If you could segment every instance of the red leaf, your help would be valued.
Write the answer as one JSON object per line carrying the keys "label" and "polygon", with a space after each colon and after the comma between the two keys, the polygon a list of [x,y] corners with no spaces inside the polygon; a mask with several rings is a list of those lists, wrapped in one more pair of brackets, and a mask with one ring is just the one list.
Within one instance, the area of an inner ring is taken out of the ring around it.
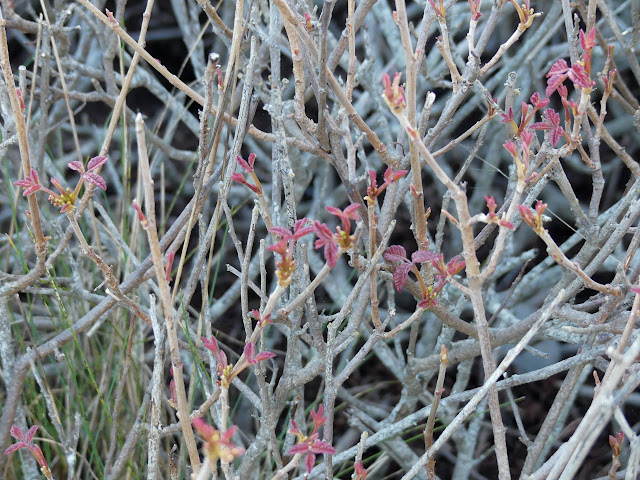
{"label": "red leaf", "polygon": [[560,59],[553,65],[549,71],[546,76],[548,78],[547,83],[547,87],[545,93],[546,97],[550,97],[553,93],[562,83],[567,76],[569,69],[568,65],[564,59]]}
{"label": "red leaf", "polygon": [[550,131],[550,134],[549,139],[552,146],[555,147],[562,135],[562,128],[555,128]]}
{"label": "red leaf", "polygon": [[335,215],[339,217],[342,217],[343,215],[343,211],[338,208],[331,206],[325,206],[326,210],[333,215]]}
{"label": "red leaf", "polygon": [[503,118],[503,120],[501,120],[501,123],[505,123],[510,122],[514,120],[513,108],[511,107],[510,106],[506,114],[501,114],[501,115]]}
{"label": "red leaf", "polygon": [[280,254],[283,258],[287,256],[288,241],[285,237],[281,241],[271,246],[267,247],[267,249],[276,253]]}
{"label": "red leaf", "polygon": [[325,423],[327,417],[323,416],[323,406],[321,403],[318,407],[317,411],[311,410],[310,414],[314,422],[315,428],[316,426],[316,430]]}
{"label": "red leaf", "polygon": [[367,472],[363,465],[362,461],[361,460],[355,463],[354,464],[354,469],[356,473],[356,480],[358,479],[363,480],[367,477]]}
{"label": "red leaf", "polygon": [[311,445],[311,449],[314,453],[331,454],[335,454],[336,450],[328,443],[324,441],[316,440]]}
{"label": "red leaf", "polygon": [[349,218],[354,220],[358,220],[360,218],[359,217],[356,211],[360,206],[359,202],[355,204],[352,204],[348,206],[344,209],[343,214],[347,216]]}
{"label": "red leaf", "polygon": [[384,174],[384,179],[386,183],[390,184],[398,180],[407,173],[407,170],[399,170],[395,172],[394,173],[392,167],[388,167]]}
{"label": "red leaf", "polygon": [[313,232],[314,230],[312,226],[305,226],[309,220],[307,218],[303,218],[295,221],[293,232],[293,237],[295,241],[306,235]]}
{"label": "red leaf", "polygon": [[595,27],[592,27],[588,35],[585,35],[584,31],[581,29],[579,35],[580,39],[580,44],[583,51],[592,50],[595,46]]}
{"label": "red leaf", "polygon": [[255,353],[255,346],[253,342],[247,342],[245,346],[243,352],[246,358],[249,363],[255,363],[254,355]]}
{"label": "red leaf", "polygon": [[390,245],[387,250],[383,256],[385,260],[393,262],[408,262],[405,249],[399,245]]}
{"label": "red leaf", "polygon": [[94,157],[88,162],[87,169],[88,171],[92,171],[98,168],[108,161],[106,156],[96,156],[98,157]]}
{"label": "red leaf", "polygon": [[411,259],[413,263],[424,263],[432,260],[438,256],[434,252],[427,250],[418,250],[412,254],[412,258]]}
{"label": "red leaf", "polygon": [[[299,437],[299,438],[303,437],[303,435],[301,431],[296,422],[292,419],[290,421],[291,425],[291,427],[287,432],[287,433],[295,435]],[[291,453],[287,453],[288,456]]]}
{"label": "red leaf", "polygon": [[553,64],[549,71],[546,75],[547,78],[551,78],[555,76],[560,75],[566,74],[569,68],[568,65],[564,59],[560,59],[555,63]]}
{"label": "red leaf", "polygon": [[218,345],[217,341],[214,336],[210,338],[212,339],[208,339],[205,337],[201,337],[202,342],[203,340],[203,345],[208,349],[214,353],[218,353]]}
{"label": "red leaf", "polygon": [[14,182],[13,185],[25,188],[24,189],[23,196],[26,196],[36,192],[42,188],[41,183],[40,185],[39,177],[35,169],[32,168],[30,174],[31,175],[26,176],[25,179]]}
{"label": "red leaf", "polygon": [[400,263],[396,268],[393,274],[393,280],[394,286],[398,292],[400,292],[407,280],[408,274],[412,267],[412,263]]}
{"label": "red leaf", "polygon": [[68,163],[68,168],[72,170],[78,171],[82,173],[84,173],[85,172],[83,164],[79,161],[73,161]]}
{"label": "red leaf", "polygon": [[296,231],[295,231],[293,239],[296,240],[310,233],[311,233],[315,232],[312,226],[308,226]]}
{"label": "red leaf", "polygon": [[276,226],[268,230],[273,234],[278,235],[284,238],[291,238],[292,236],[291,232],[287,229],[283,227],[277,226]]}
{"label": "red leaf", "polygon": [[231,179],[236,182],[246,185],[247,185],[247,183],[243,175],[239,173],[234,173],[231,175]]}
{"label": "red leaf", "polygon": [[495,211],[497,207],[497,205],[493,196],[485,196],[485,198],[487,205],[488,208],[491,213],[495,213]]}
{"label": "red leaf", "polygon": [[321,246],[325,244],[323,243],[328,241],[331,242],[333,241],[333,237],[331,232],[325,224],[321,223],[316,220],[314,223],[314,230],[319,239],[316,242],[316,247],[314,248],[319,248],[318,241],[324,242],[319,244]]}
{"label": "red leaf", "polygon": [[261,352],[255,357],[255,359],[258,362],[271,358],[276,357],[276,354],[271,352],[265,351]]}
{"label": "red leaf", "polygon": [[581,65],[577,63],[573,65],[571,69],[566,74],[576,87],[585,88],[589,88],[596,83],[591,80],[585,68]]}
{"label": "red leaf", "polygon": [[547,106],[550,100],[546,98],[541,100],[539,92],[535,92],[531,97],[530,100],[534,108],[538,110]]}
{"label": "red leaf", "polygon": [[254,171],[254,170],[253,166],[239,156],[235,156],[238,164],[245,172],[249,173]]}
{"label": "red leaf", "polygon": [[457,255],[451,259],[447,264],[446,266],[448,274],[453,276],[463,269],[465,266],[465,262],[464,260],[458,261],[458,255]]}
{"label": "red leaf", "polygon": [[336,244],[332,242],[327,242],[324,246],[324,255],[327,262],[330,267],[333,268],[336,266],[338,255],[338,248]]}
{"label": "red leaf", "polygon": [[549,123],[545,122],[537,122],[533,124],[528,127],[532,130],[550,130],[552,127]]}
{"label": "red leaf", "polygon": [[518,156],[517,150],[517,146],[514,142],[508,141],[507,140],[503,146],[514,158]]}
{"label": "red leaf", "polygon": [[10,433],[15,439],[23,441],[25,440],[24,434],[20,427],[14,424],[10,429]]}
{"label": "red leaf", "polygon": [[92,184],[105,191],[106,191],[107,187],[106,183],[102,176],[99,175],[95,173],[90,172],[86,172],[83,176],[88,183]]}
{"label": "red leaf", "polygon": [[[287,455],[294,455],[300,453],[304,454],[308,452],[309,450],[309,445],[306,443],[300,443],[302,444],[297,444],[293,446],[287,451]],[[288,433],[292,433],[290,430]]]}
{"label": "red leaf", "polygon": [[25,442],[21,441],[10,446],[5,450],[4,455],[8,455],[22,448],[28,448],[28,446]]}
{"label": "red leaf", "polygon": [[31,443],[34,436],[39,427],[38,425],[33,425],[28,431],[25,436],[25,440],[27,443]]}
{"label": "red leaf", "polygon": [[315,463],[315,455],[311,453],[309,453],[305,458],[305,465],[309,473],[311,472]]}

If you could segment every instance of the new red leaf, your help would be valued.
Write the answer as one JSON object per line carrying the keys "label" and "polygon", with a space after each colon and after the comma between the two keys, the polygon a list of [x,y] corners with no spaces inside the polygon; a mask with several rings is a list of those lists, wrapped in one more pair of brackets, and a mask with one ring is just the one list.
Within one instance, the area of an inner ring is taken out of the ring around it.
{"label": "new red leaf", "polygon": [[386,261],[395,262],[408,262],[405,249],[399,245],[390,245],[383,256]]}
{"label": "new red leaf", "polygon": [[400,292],[407,280],[408,274],[412,267],[412,263],[400,263],[396,268],[393,274],[393,279],[394,287]]}

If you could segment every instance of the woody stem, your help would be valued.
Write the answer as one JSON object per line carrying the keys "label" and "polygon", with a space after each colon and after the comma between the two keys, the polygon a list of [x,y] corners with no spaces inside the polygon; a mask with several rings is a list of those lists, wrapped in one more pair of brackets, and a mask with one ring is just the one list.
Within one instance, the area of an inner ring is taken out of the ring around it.
{"label": "woody stem", "polygon": [[420,273],[418,269],[415,264],[412,264],[412,271],[415,275],[417,278],[420,285],[421,290],[423,299],[428,297],[428,290]]}

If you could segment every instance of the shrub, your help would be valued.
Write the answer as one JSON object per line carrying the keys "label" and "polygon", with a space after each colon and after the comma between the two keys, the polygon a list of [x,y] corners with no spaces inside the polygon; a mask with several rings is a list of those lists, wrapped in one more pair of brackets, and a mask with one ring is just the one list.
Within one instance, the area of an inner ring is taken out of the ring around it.
{"label": "shrub", "polygon": [[288,0],[115,4],[79,2],[2,3],[3,28],[0,40],[3,175],[0,351],[5,389],[0,394],[0,469],[11,477],[88,478],[319,478],[535,478],[637,478],[640,441],[635,433],[640,339],[635,328],[640,310],[639,265],[640,167],[638,163],[640,65],[634,52],[640,37],[638,1],[476,0],[293,2]]}

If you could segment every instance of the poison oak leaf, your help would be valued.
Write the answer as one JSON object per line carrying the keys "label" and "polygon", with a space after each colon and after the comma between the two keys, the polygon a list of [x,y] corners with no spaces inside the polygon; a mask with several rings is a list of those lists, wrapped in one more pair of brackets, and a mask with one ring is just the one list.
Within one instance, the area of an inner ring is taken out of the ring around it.
{"label": "poison oak leaf", "polygon": [[581,64],[576,62],[567,73],[568,78],[573,82],[575,86],[586,89],[591,87],[596,83],[591,80],[588,70]]}
{"label": "poison oak leaf", "polygon": [[400,111],[406,108],[406,101],[404,89],[400,85],[401,73],[396,73],[394,76],[393,82],[391,82],[389,75],[385,73],[382,78],[384,88],[383,97],[390,108],[395,110],[399,109]]}
{"label": "poison oak leaf", "polygon": [[244,348],[244,353],[246,360],[249,364],[255,365],[259,362],[277,356],[274,353],[265,351],[259,353],[256,357],[255,352],[255,346],[253,342],[248,342]]}
{"label": "poison oak leaf", "polygon": [[317,429],[321,426],[326,422],[327,418],[326,416],[323,416],[323,406],[321,403],[318,407],[317,411],[311,410],[310,414],[313,420],[315,429]]}
{"label": "poison oak leaf", "polygon": [[550,97],[558,88],[567,77],[567,73],[570,69],[568,65],[564,59],[560,59],[555,63],[554,63],[549,71],[546,75],[547,79],[547,87],[545,91],[546,97]]}
{"label": "poison oak leaf", "polygon": [[538,92],[534,92],[530,98],[530,101],[533,106],[536,110],[539,110],[545,107],[549,104],[549,99],[547,98],[541,99],[540,95]]}
{"label": "poison oak leaf", "polygon": [[582,64],[578,62],[569,67],[567,63],[564,59],[559,59],[551,68],[547,75],[547,87],[545,91],[546,96],[550,97],[553,92],[557,90],[567,78],[578,88],[587,89],[592,87],[595,83],[589,78],[589,73]]}
{"label": "poison oak leaf", "polygon": [[602,79],[605,87],[605,90],[609,96],[611,94],[613,87],[613,82],[616,74],[616,70],[614,69],[608,72],[608,76],[604,75],[602,75]]}
{"label": "poison oak leaf", "polygon": [[518,156],[517,147],[516,143],[507,140],[503,146],[514,158]]}
{"label": "poison oak leaf", "polygon": [[97,156],[89,160],[87,167],[87,171],[95,171],[107,162],[107,157],[105,156]]}
{"label": "poison oak leaf", "polygon": [[525,129],[521,134],[521,138],[523,146],[523,154],[525,150],[529,151],[528,150],[530,146],[533,139],[533,132],[530,131]]}
{"label": "poison oak leaf", "polygon": [[30,174],[22,180],[17,181],[13,183],[13,185],[24,188],[23,196],[27,196],[32,194],[36,192],[42,188],[37,171],[32,168]]}
{"label": "poison oak leaf", "polygon": [[[277,226],[275,226],[268,230],[270,231],[270,232],[281,237],[286,241],[287,239],[292,238],[292,234],[291,234],[290,230],[287,229],[283,227]],[[276,250],[269,247],[270,250],[275,251],[277,251]]]}
{"label": "poison oak leaf", "polygon": [[33,438],[39,426],[37,424],[30,427],[26,434],[15,424],[10,429],[10,434],[18,441],[5,450],[4,455],[8,455],[23,448],[27,448],[34,457],[41,468],[41,470],[46,477],[50,479],[51,473],[48,464],[40,447],[33,443]]}
{"label": "poison oak leaf", "polygon": [[585,34],[584,30],[581,29],[579,33],[580,44],[583,51],[589,51],[593,49],[596,45],[595,40],[595,34],[596,32],[595,27],[592,27],[588,35]]}
{"label": "poison oak leaf", "polygon": [[251,153],[248,158],[248,162],[244,160],[240,155],[236,156],[236,160],[238,164],[245,172],[250,173],[254,171],[254,165],[256,157],[256,153]]}
{"label": "poison oak leaf", "polygon": [[495,215],[495,211],[497,207],[497,205],[493,196],[485,196],[486,203],[489,211],[490,216],[491,214]]}
{"label": "poison oak leaf", "polygon": [[511,107],[510,106],[506,114],[501,114],[502,118],[501,123],[505,123],[512,122],[514,121],[514,117],[513,108]]}
{"label": "poison oak leaf", "polygon": [[332,233],[326,225],[315,220],[314,223],[314,230],[318,238],[315,242],[314,246],[316,250],[324,246],[324,256],[327,263],[331,268],[334,268],[337,262],[339,250]]}
{"label": "poison oak leaf", "polygon": [[351,228],[351,224],[350,220],[358,220],[359,218],[357,211],[361,204],[351,204],[343,210],[335,207],[329,206],[326,207],[326,210],[333,215],[337,216],[341,220],[342,226],[342,231],[349,234]]}
{"label": "poison oak leaf", "polygon": [[137,200],[133,200],[132,205],[138,216],[138,218],[144,228],[146,228],[148,224],[148,222],[141,208],[136,201]]}
{"label": "poison oak leaf", "polygon": [[427,250],[419,250],[415,252],[411,256],[412,263],[423,263],[428,262],[432,260],[438,256],[434,252]]}
{"label": "poison oak leaf", "polygon": [[83,173],[85,172],[84,165],[79,161],[73,161],[66,164],[69,169]]}
{"label": "poison oak leaf", "polygon": [[268,248],[269,250],[279,254],[282,259],[275,264],[277,268],[276,275],[278,276],[279,282],[282,286],[287,286],[291,280],[291,276],[294,271],[296,263],[293,258],[295,242],[302,237],[314,231],[313,227],[309,226],[305,226],[308,221],[305,217],[295,222],[293,233],[285,228],[277,226],[270,229],[270,233],[283,239]]}
{"label": "poison oak leaf", "polygon": [[107,187],[106,183],[102,176],[99,175],[95,173],[90,172],[86,172],[83,176],[88,183],[92,184],[105,191],[106,191]]}
{"label": "poison oak leaf", "polygon": [[564,129],[560,125],[560,115],[550,108],[545,110],[544,115],[547,121],[534,123],[530,128],[534,130],[544,130],[550,132],[549,138],[551,145],[555,147],[555,146],[559,140],[563,135]]}
{"label": "poison oak leaf", "polygon": [[319,440],[318,430],[326,422],[326,417],[322,417],[322,405],[320,405],[317,412],[310,412],[314,422],[314,428],[312,433],[308,436],[304,435],[294,420],[290,420],[292,426],[287,432],[294,435],[298,438],[298,443],[292,447],[287,451],[287,455],[293,455],[300,454],[305,456],[304,463],[309,473],[313,468],[317,454],[336,454],[335,449],[327,442]]}
{"label": "poison oak leaf", "polygon": [[247,187],[257,194],[260,195],[262,192],[261,188],[258,187],[254,185],[248,183],[242,174],[238,173],[234,173],[231,175],[231,179],[236,182],[246,186]]}
{"label": "poison oak leaf", "polygon": [[106,191],[107,186],[105,180],[97,172],[101,166],[105,164],[107,160],[107,156],[97,156],[89,160],[86,171],[83,164],[79,161],[73,161],[68,163],[67,167],[82,174],[83,179],[101,189]]}
{"label": "poison oak leaf", "polygon": [[313,226],[305,226],[309,220],[307,218],[303,218],[296,221],[294,225],[293,240],[297,240],[306,235],[314,232]]}
{"label": "poison oak leaf", "polygon": [[407,280],[409,271],[413,268],[411,263],[401,263],[395,267],[393,275],[393,282],[394,286],[398,292],[400,292]]}
{"label": "poison oak leaf", "polygon": [[[272,246],[267,247],[267,249],[282,256],[282,257],[286,257],[288,253],[288,238],[284,238]],[[280,227],[273,227],[270,231],[277,234],[276,228],[282,228]],[[289,231],[285,229],[281,229],[288,233],[290,235]]]}
{"label": "poison oak leaf", "polygon": [[458,260],[459,256],[456,255],[447,263],[446,268],[447,273],[451,276],[455,275],[461,271],[465,267],[466,263],[464,260]]}
{"label": "poison oak leaf", "polygon": [[384,183],[378,188],[377,183],[376,174],[374,170],[369,170],[370,182],[367,188],[367,200],[371,205],[375,205],[375,198],[379,196],[387,187],[404,176],[408,172],[405,170],[399,170],[394,172],[392,167],[388,167],[383,175]]}
{"label": "poison oak leaf", "polygon": [[270,314],[263,318],[258,309],[252,309],[251,312],[253,316],[258,322],[258,324],[260,328],[264,328],[267,324],[273,324],[273,322],[271,319],[271,314]]}
{"label": "poison oak leaf", "polygon": [[201,337],[204,346],[213,353],[217,363],[216,370],[223,385],[228,388],[229,384],[232,379],[230,376],[233,368],[233,364],[228,364],[226,354],[218,346],[217,340],[213,336],[209,339]]}
{"label": "poison oak leaf", "polygon": [[175,381],[171,378],[169,386],[170,392],[170,396],[168,400],[169,405],[176,410],[178,409],[178,405],[177,394],[175,385]]}
{"label": "poison oak leaf", "polygon": [[387,249],[383,256],[385,260],[393,262],[399,262],[408,261],[405,249],[399,245],[390,245]]}
{"label": "poison oak leaf", "polygon": [[35,434],[39,427],[38,425],[34,425],[27,431],[26,436],[23,432],[17,425],[13,425],[10,430],[10,434],[19,441],[10,446],[5,450],[4,454],[7,455],[23,448],[28,448],[30,449],[34,447],[33,442],[33,438]]}
{"label": "poison oak leaf", "polygon": [[399,170],[394,172],[392,167],[388,167],[385,172],[383,178],[384,176],[385,183],[383,185],[388,185],[402,178],[409,171],[405,170]]}
{"label": "poison oak leaf", "polygon": [[530,208],[524,205],[519,205],[518,208],[520,214],[523,219],[529,226],[533,228],[536,233],[540,234],[544,230],[543,223],[543,214],[547,206],[542,201],[538,200],[535,206],[535,215]]}

